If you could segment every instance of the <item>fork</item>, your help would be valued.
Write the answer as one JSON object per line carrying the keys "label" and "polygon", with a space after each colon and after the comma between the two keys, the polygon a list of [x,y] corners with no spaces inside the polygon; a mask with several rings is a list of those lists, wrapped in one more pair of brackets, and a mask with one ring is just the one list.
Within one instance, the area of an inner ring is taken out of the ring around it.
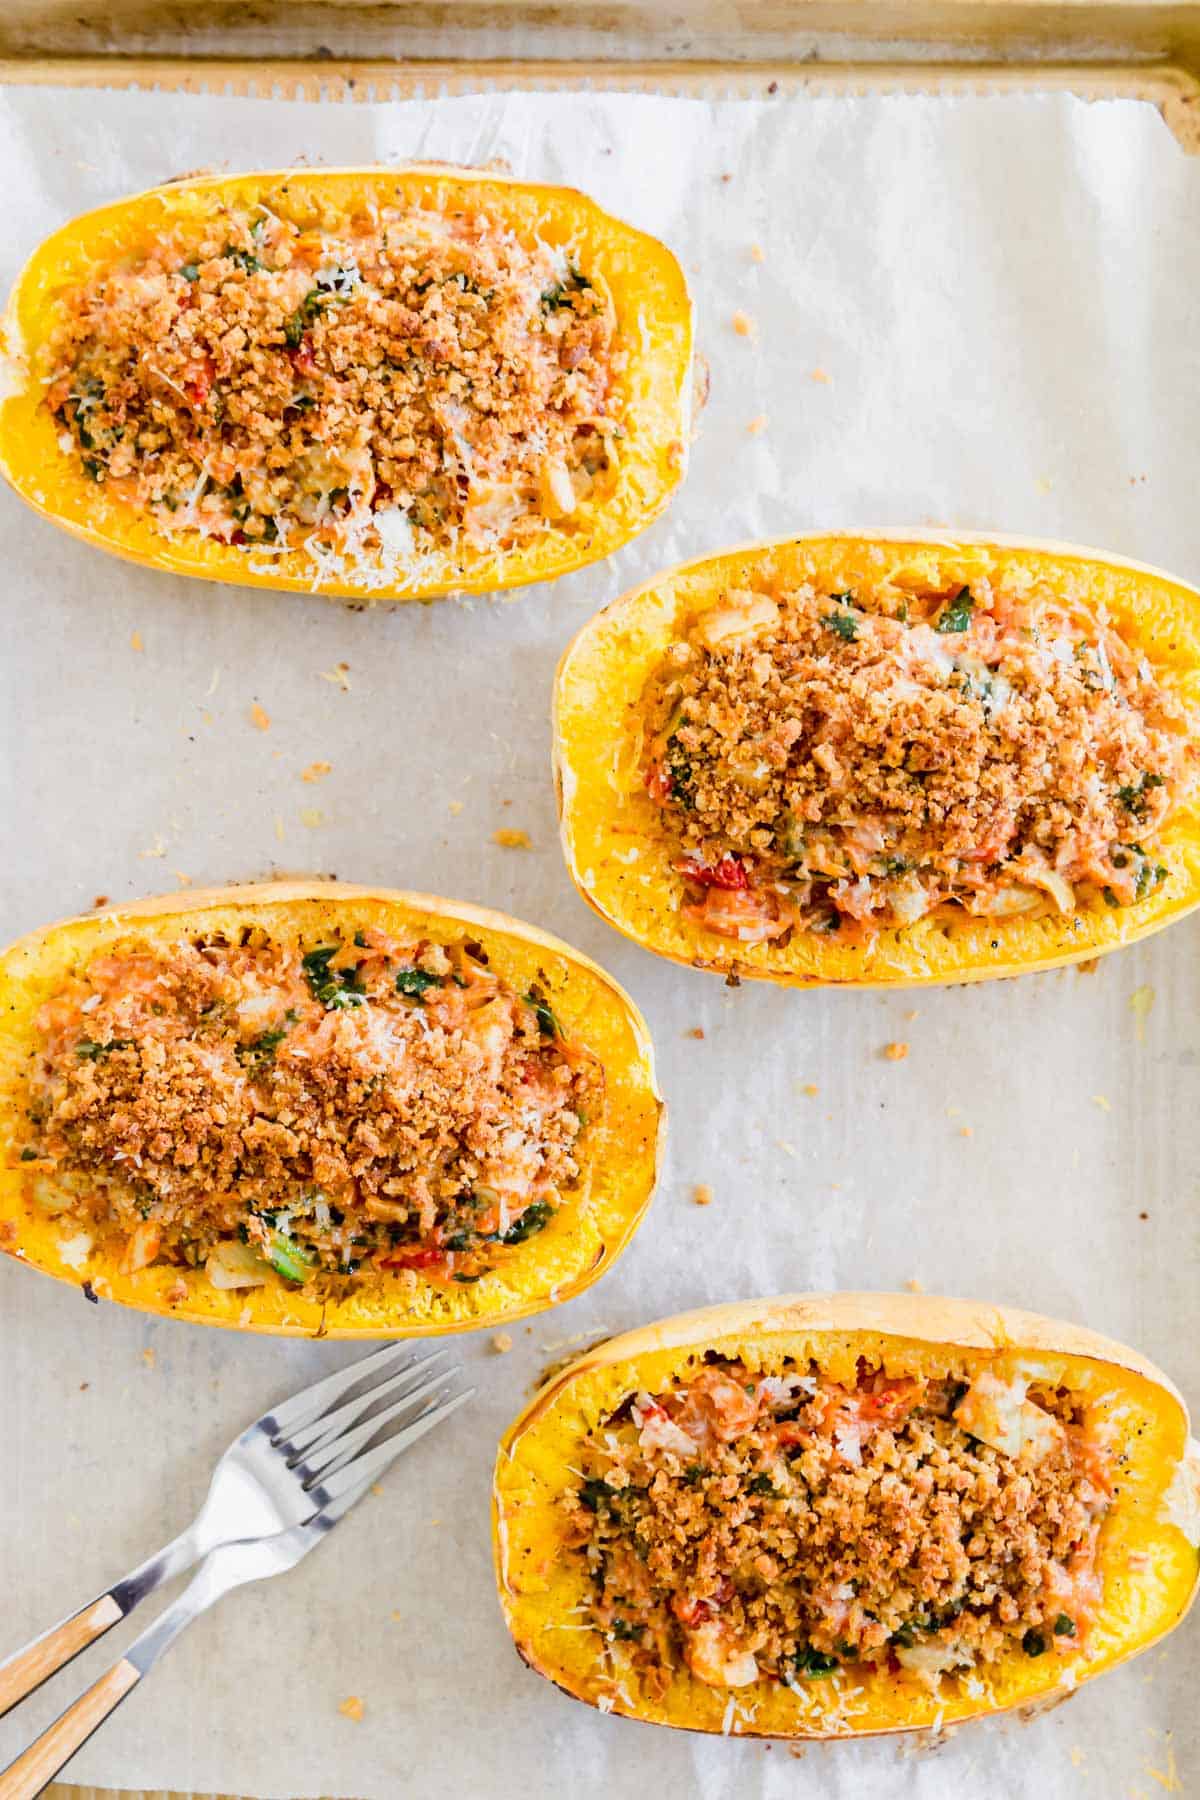
{"label": "fork", "polygon": [[[208,1557],[217,1571],[234,1567],[233,1561],[217,1562],[222,1546],[236,1546],[240,1553],[274,1539],[277,1555],[294,1530],[326,1532],[403,1450],[456,1409],[475,1391],[459,1385],[460,1369],[443,1367],[444,1350],[418,1356],[402,1345],[390,1345],[320,1381],[258,1418],[230,1445],[216,1466],[205,1503],[194,1521],[178,1537],[107,1590],[0,1665],[0,1717],[125,1617],[158,1587]],[[206,1566],[181,1599],[134,1647],[152,1643],[151,1662],[193,1616],[233,1585],[258,1576],[240,1574],[192,1606],[163,1643],[155,1635],[160,1626],[216,1578]],[[377,1446],[374,1440],[393,1423],[398,1431]],[[104,1681],[131,1666],[133,1651]],[[9,1798],[0,1776],[0,1800]],[[312,1546],[307,1539],[293,1561]]]}

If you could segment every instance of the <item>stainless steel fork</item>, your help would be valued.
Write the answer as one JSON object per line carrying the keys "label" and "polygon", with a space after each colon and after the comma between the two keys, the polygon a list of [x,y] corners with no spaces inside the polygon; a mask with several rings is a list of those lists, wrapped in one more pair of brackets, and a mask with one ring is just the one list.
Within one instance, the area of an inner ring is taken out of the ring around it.
{"label": "stainless steel fork", "polygon": [[[463,1387],[458,1367],[446,1367],[444,1350],[417,1355],[404,1345],[391,1345],[306,1389],[284,1404],[265,1413],[234,1441],[217,1464],[205,1503],[193,1523],[155,1556],[0,1665],[0,1716],[125,1617],[154,1590],[224,1545],[237,1545],[239,1552],[297,1528],[320,1535],[363,1493],[401,1451],[463,1403],[475,1390]],[[211,1575],[207,1568],[232,1569],[241,1561],[211,1562],[164,1619],[169,1619]],[[238,1575],[193,1609],[201,1610],[228,1587],[257,1575]],[[155,1626],[137,1644],[154,1640]],[[381,1432],[393,1427],[395,1433],[378,1442]],[[8,1794],[0,1777],[0,1800]]]}

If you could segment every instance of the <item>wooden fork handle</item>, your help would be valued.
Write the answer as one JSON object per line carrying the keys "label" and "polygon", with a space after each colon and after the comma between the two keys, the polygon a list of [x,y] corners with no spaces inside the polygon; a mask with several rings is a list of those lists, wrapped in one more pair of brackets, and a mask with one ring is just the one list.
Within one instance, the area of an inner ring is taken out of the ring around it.
{"label": "wooden fork handle", "polygon": [[19,1757],[0,1776],[0,1800],[34,1800],[139,1681],[142,1673],[130,1662],[123,1659],[111,1668],[65,1712]]}
{"label": "wooden fork handle", "polygon": [[0,1718],[18,1702],[124,1617],[126,1612],[110,1592],[93,1601],[0,1666]]}

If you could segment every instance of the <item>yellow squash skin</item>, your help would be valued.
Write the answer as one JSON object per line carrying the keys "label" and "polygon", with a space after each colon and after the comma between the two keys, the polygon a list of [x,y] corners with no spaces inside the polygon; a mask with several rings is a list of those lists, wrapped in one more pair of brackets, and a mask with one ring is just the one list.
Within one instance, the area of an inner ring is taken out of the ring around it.
{"label": "yellow squash skin", "polygon": [[[924,1729],[1065,1698],[1076,1686],[1153,1644],[1181,1620],[1195,1596],[1200,1535],[1200,1446],[1190,1439],[1187,1408],[1167,1377],[1135,1353],[1093,1332],[1014,1309],[922,1295],[841,1293],[792,1296],[720,1306],[684,1314],[620,1336],[592,1350],[548,1382],[506,1433],[498,1453],[493,1496],[495,1565],[503,1613],[521,1658],[568,1694],[608,1712],[697,1731],[784,1738],[842,1738]],[[938,1374],[990,1367],[1003,1377],[1019,1367],[1091,1397],[1117,1420],[1130,1457],[1099,1542],[1105,1599],[1083,1651],[1071,1656],[1018,1657],[990,1672],[978,1669],[966,1680],[943,1675],[935,1692],[910,1673],[848,1672],[807,1684],[801,1694],[765,1679],[731,1693],[677,1672],[663,1699],[648,1696],[614,1644],[611,1661],[598,1634],[576,1630],[587,1592],[582,1559],[561,1550],[559,1496],[576,1483],[581,1439],[632,1390],[654,1391],[697,1365],[707,1349],[742,1358],[753,1369],[776,1373],[784,1356],[815,1357],[822,1370],[853,1385],[857,1357],[878,1358],[889,1375]]]}
{"label": "yellow squash skin", "polygon": [[[638,1226],[653,1190],[664,1120],[649,1037],[641,1014],[616,983],[588,958],[535,928],[495,912],[423,894],[311,882],[262,884],[154,899],[65,921],[25,937],[0,954],[0,1249],[36,1269],[142,1311],[262,1333],[366,1339],[428,1336],[487,1327],[521,1318],[582,1292],[619,1256]],[[369,925],[441,943],[476,938],[487,949],[492,969],[521,992],[539,980],[565,1031],[585,1043],[603,1063],[606,1087],[603,1119],[588,1126],[583,1143],[584,1181],[543,1230],[475,1284],[443,1288],[412,1271],[374,1275],[349,1297],[318,1304],[273,1275],[265,1287],[221,1292],[200,1271],[154,1266],[126,1275],[99,1250],[77,1267],[62,1254],[60,1226],[31,1202],[28,1174],[18,1160],[22,1121],[22,1081],[39,1007],[67,974],[101,949],[134,942],[154,947],[194,935],[265,928],[276,941],[300,940],[309,948],[334,931],[349,934]]]}
{"label": "yellow squash skin", "polygon": [[838,591],[885,578],[912,585],[988,578],[1013,584],[1045,584],[1059,593],[1076,592],[1107,608],[1116,625],[1141,644],[1160,678],[1193,703],[1200,702],[1200,593],[1160,571],[1090,550],[971,534],[943,538],[905,531],[815,534],[751,545],[678,566],[614,601],[583,628],[561,658],[555,688],[554,756],[562,839],[569,872],[584,898],[603,918],[642,947],[691,967],[791,985],[903,986],[988,979],[1066,965],[1129,944],[1184,916],[1200,902],[1200,800],[1177,810],[1157,849],[1169,877],[1153,894],[1132,906],[1029,919],[931,918],[881,933],[870,948],[838,943],[836,937],[798,932],[786,943],[740,944],[699,927],[679,911],[682,888],[660,810],[642,784],[640,717],[644,685],[679,623],[715,605],[724,589],[815,581]]}
{"label": "yellow squash skin", "polygon": [[[691,396],[692,312],[685,279],[676,258],[659,241],[617,220],[576,190],[520,181],[494,172],[430,164],[389,168],[272,171],[182,179],[73,219],[39,246],[16,281],[3,323],[7,397],[0,403],[0,470],[22,499],[75,536],[147,567],[249,587],[314,592],[357,601],[394,601],[496,591],[550,579],[604,558],[652,522],[683,478],[686,466]],[[440,210],[479,205],[525,242],[539,236],[553,246],[572,247],[587,269],[597,273],[611,294],[628,360],[613,384],[628,426],[615,490],[600,508],[582,509],[574,529],[555,529],[514,551],[475,549],[464,542],[456,551],[424,556],[412,577],[382,588],[355,577],[320,578],[302,550],[265,558],[191,534],[171,541],[147,518],[107,495],[57,445],[56,425],[43,399],[48,381],[39,366],[56,294],[85,280],[97,265],[141,250],[167,225],[207,219],[225,207],[265,202],[279,217],[332,227],[370,204],[398,201]]]}

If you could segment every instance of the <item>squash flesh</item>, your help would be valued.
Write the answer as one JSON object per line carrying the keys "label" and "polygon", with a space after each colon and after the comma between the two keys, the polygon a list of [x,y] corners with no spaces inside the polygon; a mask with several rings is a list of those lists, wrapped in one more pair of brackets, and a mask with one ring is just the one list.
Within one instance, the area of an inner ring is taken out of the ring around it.
{"label": "squash flesh", "polygon": [[[99,1297],[187,1320],[271,1333],[369,1338],[435,1335],[513,1320],[582,1292],[619,1255],[639,1223],[653,1187],[663,1116],[644,1022],[624,993],[590,960],[541,932],[498,914],[420,895],[320,883],[279,883],[157,900],[65,922],[18,941],[0,959],[0,1249],[44,1272],[92,1289]],[[584,1151],[584,1180],[542,1230],[476,1283],[448,1288],[413,1273],[370,1277],[339,1299],[320,1304],[276,1277],[255,1289],[218,1291],[201,1272],[160,1265],[125,1274],[99,1249],[82,1261],[74,1244],[78,1228],[61,1227],[33,1202],[30,1173],[18,1162],[22,1134],[22,1072],[33,1042],[35,1014],[69,971],[108,945],[259,928],[284,941],[294,937],[310,945],[334,930],[349,933],[370,925],[439,942],[476,938],[483,944],[496,971],[521,992],[540,980],[563,1028],[594,1050],[605,1070],[604,1117]]]}
{"label": "squash flesh", "polygon": [[[582,193],[484,172],[429,165],[394,169],[272,171],[182,180],[76,218],[42,243],[22,271],[8,303],[3,329],[8,395],[0,403],[0,472],[33,508],[82,539],[148,567],[256,588],[275,588],[363,600],[428,599],[454,593],[493,592],[557,576],[607,556],[657,517],[685,473],[689,423],[692,340],[691,308],[684,277],[674,256],[656,240],[607,215]],[[445,210],[479,204],[526,242],[539,235],[554,247],[568,247],[601,274],[612,296],[628,366],[614,377],[614,390],[626,427],[615,491],[575,529],[553,529],[510,551],[459,544],[451,549],[424,552],[411,574],[383,586],[345,574],[326,575],[301,550],[271,556],[265,572],[259,555],[192,534],[167,539],[150,519],[104,494],[57,444],[57,426],[43,401],[47,383],[36,372],[57,292],[84,282],[95,267],[143,248],[164,226],[207,219],[222,205],[245,207],[265,200],[279,216],[331,226],[376,200]]]}
{"label": "squash flesh", "polygon": [[562,839],[569,870],[583,896],[603,918],[643,947],[690,966],[793,984],[905,985],[973,980],[1059,966],[1133,942],[1182,916],[1200,902],[1200,797],[1180,804],[1154,848],[1169,874],[1160,889],[1129,907],[1029,918],[926,917],[907,927],[883,930],[867,948],[797,931],[787,943],[738,944],[704,929],[679,910],[684,884],[671,865],[676,853],[659,808],[643,790],[641,695],[679,621],[716,607],[725,589],[773,581],[784,587],[813,581],[837,591],[888,575],[894,581],[936,586],[986,577],[995,583],[1044,584],[1057,594],[1082,593],[1107,608],[1118,629],[1145,651],[1161,680],[1193,705],[1200,699],[1200,594],[1161,573],[1090,552],[979,537],[938,540],[898,533],[820,534],[746,547],[670,570],[611,604],[579,632],[560,663],[556,685],[554,747]]}
{"label": "squash flesh", "polygon": [[[1192,1601],[1197,1575],[1196,1541],[1164,1515],[1164,1498],[1181,1465],[1196,1480],[1186,1409],[1165,1376],[1121,1346],[1088,1332],[1014,1311],[919,1295],[804,1296],[709,1309],[662,1322],[604,1344],[548,1383],[506,1434],[495,1469],[494,1510],[497,1578],[506,1619],[522,1658],[570,1694],[606,1711],[696,1730],[767,1736],[834,1737],[926,1728],[1056,1698],[1153,1642],[1176,1624]],[[1099,1538],[1104,1597],[1083,1652],[1066,1658],[1018,1656],[964,1678],[942,1677],[934,1692],[913,1675],[847,1670],[793,1690],[762,1680],[731,1695],[679,1672],[661,1699],[646,1693],[614,1644],[607,1664],[597,1634],[558,1629],[580,1621],[589,1590],[581,1559],[561,1553],[559,1497],[578,1482],[579,1443],[627,1394],[641,1387],[653,1394],[693,1367],[710,1347],[765,1374],[778,1373],[784,1356],[815,1357],[822,1371],[853,1386],[858,1355],[880,1363],[889,1376],[1024,1371],[1064,1383],[1117,1422],[1131,1456]]]}

